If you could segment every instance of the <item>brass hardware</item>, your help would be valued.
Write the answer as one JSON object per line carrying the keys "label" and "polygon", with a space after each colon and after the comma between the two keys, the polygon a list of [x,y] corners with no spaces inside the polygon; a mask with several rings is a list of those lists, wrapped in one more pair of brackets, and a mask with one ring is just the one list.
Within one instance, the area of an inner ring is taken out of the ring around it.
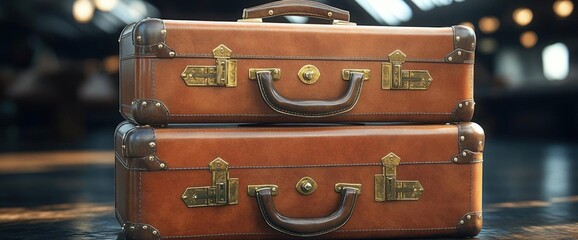
{"label": "brass hardware", "polygon": [[212,186],[200,187],[190,187],[186,189],[181,198],[189,208],[197,207],[231,205],[238,204],[238,192],[239,178],[229,178],[228,168],[229,164],[221,158],[217,158],[209,163],[209,169],[212,175]]}
{"label": "brass hardware", "polygon": [[281,77],[281,70],[278,68],[250,68],[249,71],[249,79],[252,80],[256,80],[256,73],[260,71],[267,71],[271,72],[271,73],[273,80],[279,80]]}
{"label": "brass hardware", "polygon": [[368,80],[370,79],[370,70],[368,69],[343,69],[342,72],[342,79],[348,81],[350,78],[351,73],[356,72],[364,73],[363,74],[363,80],[367,81]]}
{"label": "brass hardware", "polygon": [[[185,81],[186,85],[191,86],[209,86],[232,87],[237,86],[237,61],[233,59],[230,59],[232,51],[227,47],[225,45],[221,44],[213,50],[213,55],[216,60],[216,66],[198,66],[188,65],[181,74],[181,78]],[[171,56],[174,56],[174,52],[171,52]]]}
{"label": "brass hardware", "polygon": [[361,194],[361,190],[362,186],[361,184],[347,183],[339,183],[335,184],[335,191],[339,193],[340,192],[341,192],[343,188],[347,187],[356,189],[357,193],[357,194]]}
{"label": "brass hardware", "polygon": [[311,178],[309,177],[304,177],[300,179],[296,185],[296,190],[300,193],[304,195],[309,195],[313,193],[317,188],[318,187],[317,183]]}
{"label": "brass hardware", "polygon": [[396,168],[399,164],[401,160],[400,157],[393,153],[390,153],[382,158],[383,170],[383,174],[375,174],[375,201],[377,202],[397,200],[418,200],[423,192],[424,190],[419,181],[404,181],[396,179]]}
{"label": "brass hardware", "polygon": [[312,84],[316,82],[319,78],[320,77],[320,73],[318,69],[313,65],[308,64],[302,67],[297,74],[299,79],[304,83],[307,84]]}
{"label": "brass hardware", "polygon": [[257,190],[264,188],[270,188],[273,196],[276,196],[278,193],[278,186],[276,185],[248,185],[248,195],[255,198]]}
{"label": "brass hardware", "polygon": [[402,65],[406,59],[406,55],[402,52],[400,50],[396,50],[389,55],[389,62],[382,62],[382,89],[395,89],[418,90],[426,90],[429,86],[433,80],[433,79],[427,70],[402,70]]}

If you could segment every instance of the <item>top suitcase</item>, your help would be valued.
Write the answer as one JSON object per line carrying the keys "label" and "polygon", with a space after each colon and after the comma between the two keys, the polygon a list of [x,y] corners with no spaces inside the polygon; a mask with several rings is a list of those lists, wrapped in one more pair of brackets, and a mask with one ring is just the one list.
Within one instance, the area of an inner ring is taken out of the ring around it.
{"label": "top suitcase", "polygon": [[[357,26],[349,21],[349,12],[311,1],[280,1],[243,10],[243,19],[237,22],[163,20],[148,18],[127,26],[120,35],[120,111],[125,118],[139,124],[164,125],[171,123],[228,122],[382,122],[387,121],[436,123],[470,121],[474,112],[473,89],[473,73],[475,38],[473,30],[463,26],[433,28],[364,26]],[[261,23],[261,18],[281,15],[301,15],[333,20],[334,25],[312,24]]]}

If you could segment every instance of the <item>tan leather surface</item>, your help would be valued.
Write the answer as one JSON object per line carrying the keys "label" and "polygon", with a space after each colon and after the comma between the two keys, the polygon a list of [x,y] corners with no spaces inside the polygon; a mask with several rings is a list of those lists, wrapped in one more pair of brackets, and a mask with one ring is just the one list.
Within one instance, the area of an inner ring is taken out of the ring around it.
{"label": "tan leather surface", "polygon": [[[336,183],[362,183],[362,192],[359,196],[351,219],[339,230],[321,237],[326,238],[347,238],[421,236],[450,236],[455,234],[459,220],[467,213],[481,210],[481,191],[482,163],[464,164],[453,164],[450,159],[459,152],[457,129],[456,125],[425,125],[403,126],[386,126],[267,127],[209,128],[155,128],[157,157],[168,164],[167,171],[132,171],[128,208],[137,215],[120,216],[126,221],[145,223],[154,226],[163,237],[190,236],[219,239],[249,239],[294,238],[279,233],[269,227],[262,218],[255,199],[246,194],[247,185],[266,184],[275,184],[279,186],[279,194],[273,197],[277,211],[285,216],[298,218],[327,216],[334,211],[342,196],[333,190]],[[239,204],[230,206],[187,208],[180,197],[187,187],[211,186],[211,175],[208,169],[208,163],[218,156],[229,163],[229,177],[239,179]],[[401,158],[401,164],[397,168],[397,180],[419,180],[425,190],[418,201],[374,202],[374,175],[382,173],[381,158],[392,151]],[[318,188],[312,195],[304,196],[296,191],[295,185],[304,176],[312,177],[318,183]],[[119,172],[128,170],[117,166]]]}
{"label": "tan leather surface", "polygon": [[[177,53],[175,58],[157,58],[153,56],[130,56],[130,50],[122,56],[124,69],[131,71],[132,59],[136,59],[133,73],[121,73],[122,111],[131,120],[130,105],[133,99],[155,99],[164,103],[169,111],[168,122],[288,122],[319,121],[325,122],[344,121],[410,121],[433,122],[466,121],[470,119],[452,119],[452,112],[461,100],[473,100],[473,64],[446,63],[444,59],[454,48],[452,28],[425,28],[288,24],[186,21],[165,20],[166,44]],[[320,100],[337,98],[346,90],[348,82],[341,79],[341,69],[370,69],[370,79],[365,82],[359,101],[351,111],[330,117],[312,119],[283,115],[272,110],[260,96],[256,81],[248,79],[248,68],[274,68],[281,68],[281,79],[273,83],[278,92],[287,98]],[[222,43],[232,50],[231,59],[237,60],[237,86],[232,88],[216,87],[187,87],[180,76],[187,65],[210,66],[216,64],[211,51]],[[405,70],[427,70],[434,79],[428,90],[381,90],[381,63],[387,61],[388,55],[398,49],[408,56],[401,68]],[[312,64],[320,70],[321,76],[315,84],[306,85],[297,78],[298,69],[307,64]],[[460,116],[467,118],[472,115],[465,114]],[[129,81],[138,81],[133,86]],[[122,40],[121,45],[127,47]],[[122,38],[128,41],[132,38]]]}

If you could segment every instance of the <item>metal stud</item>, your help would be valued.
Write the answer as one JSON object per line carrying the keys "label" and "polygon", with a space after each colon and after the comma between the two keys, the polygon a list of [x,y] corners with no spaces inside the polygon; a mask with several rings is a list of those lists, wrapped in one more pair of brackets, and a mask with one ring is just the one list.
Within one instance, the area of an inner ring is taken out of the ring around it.
{"label": "metal stud", "polygon": [[471,215],[467,215],[467,217],[466,217],[468,220],[471,219]]}
{"label": "metal stud", "polygon": [[465,105],[468,106],[469,104],[469,102],[465,102]]}
{"label": "metal stud", "polygon": [[126,149],[126,145],[122,145],[122,149]]}
{"label": "metal stud", "polygon": [[456,157],[454,157],[453,161],[456,162],[458,162],[458,158]]}
{"label": "metal stud", "polygon": [[461,103],[459,103],[458,106],[459,107],[461,108],[462,106],[463,108],[463,104]]}
{"label": "metal stud", "polygon": [[161,34],[165,35],[166,34],[166,30],[164,28],[162,31],[161,29]]}
{"label": "metal stud", "polygon": [[169,56],[172,57],[176,56],[175,55],[175,52],[171,51],[170,53],[169,51]]}
{"label": "metal stud", "polygon": [[144,100],[142,103],[142,106],[146,106],[147,104],[146,100],[145,102]]}
{"label": "metal stud", "polygon": [[479,145],[482,146],[483,145],[483,141],[479,141]]}
{"label": "metal stud", "polygon": [[153,233],[153,235],[157,235],[159,233],[155,230],[151,233]]}
{"label": "metal stud", "polygon": [[143,230],[147,230],[149,228],[145,225],[143,225],[142,228]]}
{"label": "metal stud", "polygon": [[269,10],[268,13],[269,15],[273,15],[274,13],[274,11],[273,10]]}
{"label": "metal stud", "polygon": [[456,36],[456,41],[460,41],[460,36]]}
{"label": "metal stud", "polygon": [[463,155],[464,157],[468,155],[467,154],[466,151],[463,151],[462,153],[462,157]]}
{"label": "metal stud", "polygon": [[150,142],[149,145],[149,147],[154,148],[156,146],[155,142]]}
{"label": "metal stud", "polygon": [[139,43],[142,39],[142,37],[140,36],[136,36],[136,39]]}
{"label": "metal stud", "polygon": [[327,16],[328,14],[328,17],[330,17],[332,16],[332,12],[328,12]]}
{"label": "metal stud", "polygon": [[475,47],[475,43],[473,43],[471,44],[472,48]]}
{"label": "metal stud", "polygon": [[155,159],[155,157],[153,156],[149,156],[149,161],[154,161]]}
{"label": "metal stud", "polygon": [[187,195],[183,195],[182,197],[183,199],[187,199],[189,197]]}
{"label": "metal stud", "polygon": [[454,59],[452,57],[448,57],[448,61],[452,61]]}
{"label": "metal stud", "polygon": [[130,231],[134,231],[135,230],[135,226],[130,226],[129,229]]}
{"label": "metal stud", "polygon": [[463,225],[464,224],[464,220],[460,220],[460,222],[459,223]]}
{"label": "metal stud", "polygon": [[157,107],[161,107],[161,104],[160,103],[156,103],[155,106]]}
{"label": "metal stud", "polygon": [[159,44],[157,47],[160,49],[162,49],[164,47],[163,44]]}
{"label": "metal stud", "polygon": [[460,136],[460,140],[463,141],[465,140],[465,136]]}
{"label": "metal stud", "polygon": [[272,187],[271,189],[272,191],[276,191],[278,189],[276,187]]}
{"label": "metal stud", "polygon": [[482,214],[480,214],[479,216],[478,214],[478,219],[482,219]]}
{"label": "metal stud", "polygon": [[166,164],[162,163],[158,165],[162,168],[165,168],[166,166]]}
{"label": "metal stud", "polygon": [[459,51],[456,53],[461,56],[463,54],[461,53],[463,52]]}

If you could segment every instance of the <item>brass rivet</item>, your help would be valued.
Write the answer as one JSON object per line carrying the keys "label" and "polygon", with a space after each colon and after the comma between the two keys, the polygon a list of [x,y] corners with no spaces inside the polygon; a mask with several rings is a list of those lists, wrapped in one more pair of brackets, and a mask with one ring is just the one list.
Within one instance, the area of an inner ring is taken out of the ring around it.
{"label": "brass rivet", "polygon": [[477,216],[479,217],[477,218],[482,219],[482,214],[481,214]]}
{"label": "brass rivet", "polygon": [[129,229],[130,231],[134,231],[135,230],[135,226],[130,226]]}
{"label": "brass rivet", "polygon": [[175,55],[175,52],[171,51],[170,53],[169,51],[169,56],[172,57],[176,56]]}
{"label": "brass rivet", "polygon": [[483,145],[483,141],[479,141],[479,145],[482,146]]}
{"label": "brass rivet", "polygon": [[463,108],[463,104],[461,103],[459,103],[458,106],[459,107],[461,108],[462,106]]}
{"label": "brass rivet", "polygon": [[301,188],[305,191],[310,191],[313,187],[313,185],[311,183],[307,182],[303,184]]}
{"label": "brass rivet", "polygon": [[465,139],[465,136],[461,136],[460,139],[462,141],[466,140]]}
{"label": "brass rivet", "polygon": [[146,100],[145,102],[144,100],[142,103],[142,106],[146,106],[147,104]]}
{"label": "brass rivet", "polygon": [[121,230],[124,231],[125,229],[124,225],[123,227],[122,225]]}
{"label": "brass rivet", "polygon": [[467,154],[466,151],[463,151],[462,153],[462,157],[463,155],[464,157],[468,155]]}
{"label": "brass rivet", "polygon": [[459,54],[457,55],[462,55],[462,52],[460,51],[456,52]]}
{"label": "brass rivet", "polygon": [[464,224],[464,220],[460,220],[459,224],[460,222],[460,224]]}
{"label": "brass rivet", "polygon": [[187,199],[189,197],[187,195],[183,195],[182,197],[183,199]]}
{"label": "brass rivet", "polygon": [[148,228],[145,224],[142,228],[143,230],[147,230]]}
{"label": "brass rivet", "polygon": [[185,73],[181,74],[181,77],[186,77],[187,75],[188,74]]}
{"label": "brass rivet", "polygon": [[274,13],[274,11],[273,10],[269,10],[268,13],[269,15],[273,15]]}
{"label": "brass rivet", "polygon": [[156,160],[155,159],[155,157],[153,156],[149,156],[149,160],[152,161]]}
{"label": "brass rivet", "polygon": [[166,164],[162,163],[159,165],[161,168],[165,168]]}
{"label": "brass rivet", "polygon": [[155,106],[157,107],[161,107],[161,104],[160,103],[156,103]]}
{"label": "brass rivet", "polygon": [[471,44],[472,48],[475,47],[475,43],[473,43]]}
{"label": "brass rivet", "polygon": [[472,218],[471,217],[470,215],[466,215],[468,216],[466,217],[468,220]]}
{"label": "brass rivet", "polygon": [[456,41],[460,41],[460,36],[456,36]]}
{"label": "brass rivet", "polygon": [[155,230],[152,232],[154,235],[157,235],[158,232]]}
{"label": "brass rivet", "polygon": [[277,190],[277,188],[276,187],[272,187],[271,189],[273,192]]}
{"label": "brass rivet", "polygon": [[136,36],[136,40],[140,42],[142,39],[142,37],[140,36]]}
{"label": "brass rivet", "polygon": [[467,102],[465,102],[465,105],[468,106],[470,104]]}
{"label": "brass rivet", "polygon": [[454,59],[452,57],[448,57],[448,61],[452,61]]}
{"label": "brass rivet", "polygon": [[166,34],[166,30],[162,29],[164,30],[161,30],[161,34],[165,35]]}
{"label": "brass rivet", "polygon": [[163,44],[159,44],[157,47],[160,49],[162,49],[164,47]]}
{"label": "brass rivet", "polygon": [[149,145],[152,149],[153,148],[156,146],[155,142],[150,142]]}
{"label": "brass rivet", "polygon": [[456,157],[454,157],[453,161],[456,162],[458,161],[458,158]]}
{"label": "brass rivet", "polygon": [[332,12],[328,12],[327,16],[328,14],[328,17],[330,17],[332,16]]}

